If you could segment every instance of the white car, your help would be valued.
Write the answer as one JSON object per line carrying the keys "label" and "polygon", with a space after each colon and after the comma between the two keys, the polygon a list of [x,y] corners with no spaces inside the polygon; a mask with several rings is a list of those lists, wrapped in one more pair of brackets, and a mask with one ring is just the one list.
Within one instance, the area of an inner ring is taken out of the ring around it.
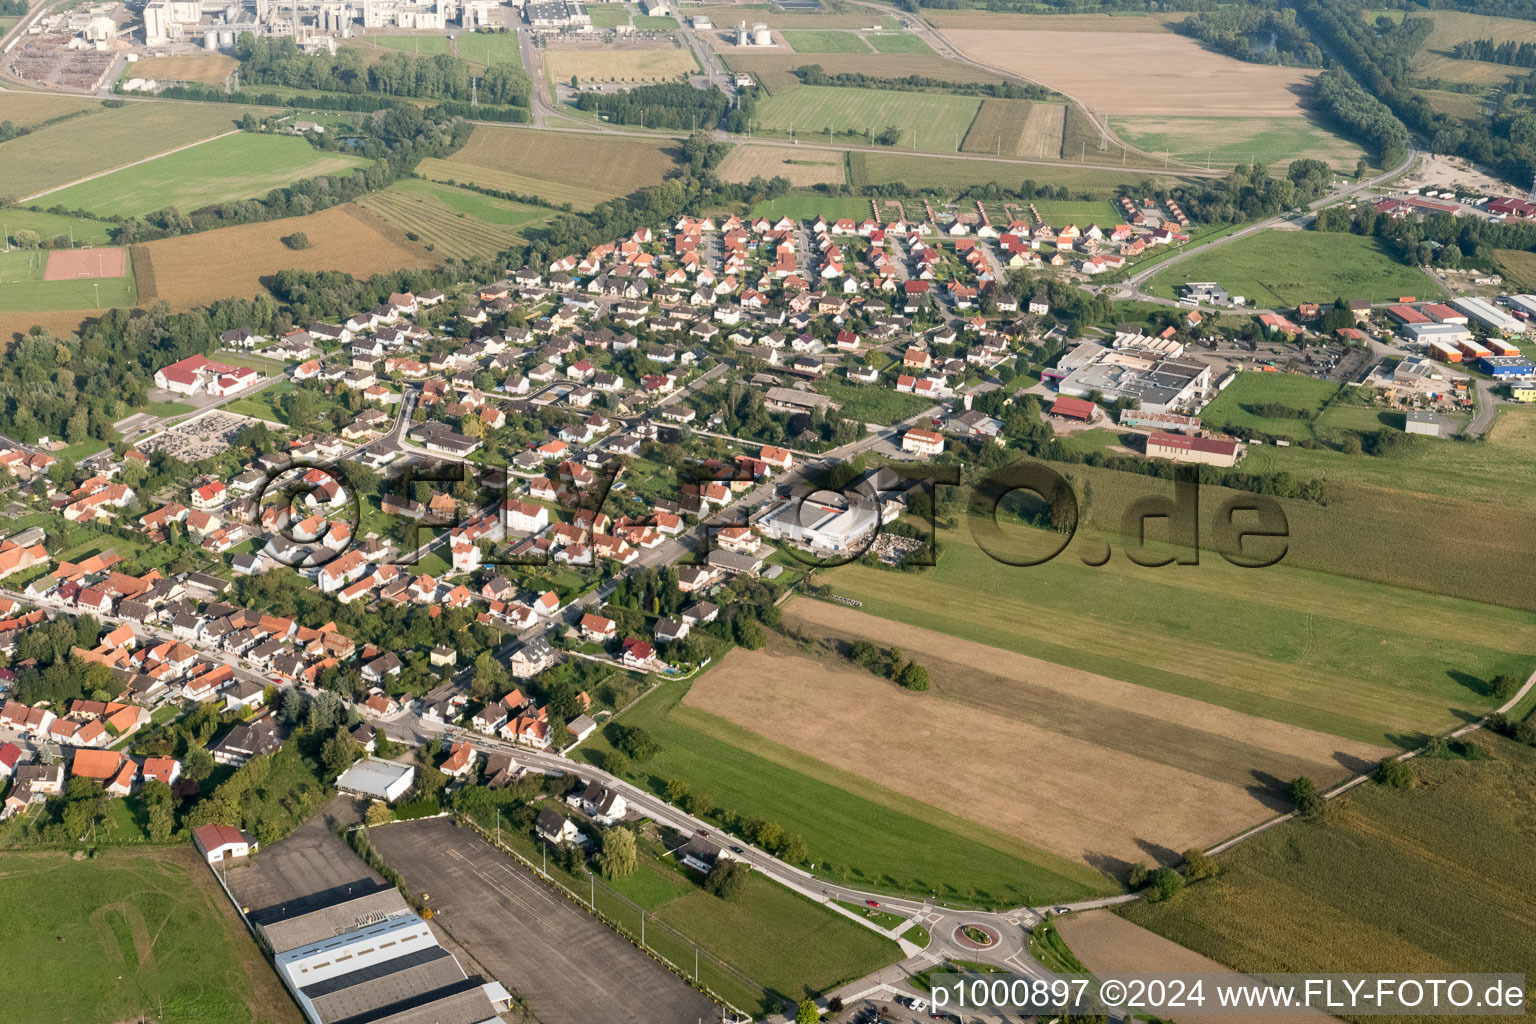
{"label": "white car", "polygon": [[922,1013],[926,1008],[926,1002],[919,998],[915,998],[910,1001],[909,1007],[913,1012]]}

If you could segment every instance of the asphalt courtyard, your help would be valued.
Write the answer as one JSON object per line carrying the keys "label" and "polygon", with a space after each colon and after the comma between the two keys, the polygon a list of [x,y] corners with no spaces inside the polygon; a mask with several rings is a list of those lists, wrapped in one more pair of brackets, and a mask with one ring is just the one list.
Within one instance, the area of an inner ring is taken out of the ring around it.
{"label": "asphalt courtyard", "polygon": [[374,848],[388,864],[402,874],[411,890],[429,892],[436,923],[453,935],[486,970],[525,1000],[533,1016],[542,1024],[627,1024],[687,1024],[720,1019],[719,1006],[688,986],[612,930],[466,828],[457,828],[450,820],[438,818],[396,823],[370,830]]}

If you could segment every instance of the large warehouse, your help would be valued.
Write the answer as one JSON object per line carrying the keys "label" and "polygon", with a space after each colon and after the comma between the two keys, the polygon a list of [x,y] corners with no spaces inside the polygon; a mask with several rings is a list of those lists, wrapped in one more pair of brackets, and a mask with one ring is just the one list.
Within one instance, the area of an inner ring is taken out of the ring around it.
{"label": "large warehouse", "polygon": [[1230,467],[1236,464],[1243,450],[1242,446],[1234,441],[1154,432],[1149,438],[1147,444],[1147,455],[1151,458],[1165,458],[1175,461],[1196,463],[1222,467]]}
{"label": "large warehouse", "polygon": [[275,968],[313,1024],[502,1024],[497,1005],[505,1006],[511,997],[499,983],[467,975],[453,955],[438,942],[429,925],[412,911],[397,888],[377,880],[363,880],[248,913],[247,917],[273,955]]}
{"label": "large warehouse", "polygon": [[1123,397],[1140,400],[1140,409],[1151,412],[1197,413],[1202,408],[1211,380],[1210,366],[1202,363],[1137,348],[1104,348],[1085,344],[1075,349],[1059,363],[1058,368],[1071,367],[1057,382],[1058,394],[1085,399],[1097,394],[1111,403]]}

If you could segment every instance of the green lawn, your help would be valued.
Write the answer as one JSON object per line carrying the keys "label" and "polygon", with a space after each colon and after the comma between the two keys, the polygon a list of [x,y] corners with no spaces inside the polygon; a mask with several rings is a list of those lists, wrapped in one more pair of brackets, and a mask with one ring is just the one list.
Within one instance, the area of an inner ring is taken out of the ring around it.
{"label": "green lawn", "polygon": [[1235,117],[1133,116],[1112,118],[1111,127],[1129,144],[1152,154],[1169,154],[1175,159],[1218,168],[1229,168],[1236,164],[1257,162],[1266,166],[1284,164],[1303,157],[1326,161],[1340,172],[1352,176],[1357,163],[1364,152],[1361,147],[1303,117]]}
{"label": "green lawn", "polygon": [[[1499,673],[1529,674],[1536,627],[1523,612],[1292,567],[1286,562],[1260,570],[1233,567],[1207,546],[1198,566],[1143,568],[1128,561],[1119,536],[1080,536],[1080,543],[1108,541],[1116,551],[1107,565],[1091,569],[1079,560],[1076,546],[1046,564],[1021,569],[995,561],[963,530],[943,533],[938,566],[923,573],[893,573],[853,564],[820,576],[837,594],[860,600],[868,613],[1321,732],[1386,746],[1414,743],[1421,733],[1445,729],[1492,705],[1482,684]],[[1060,538],[1012,525],[1001,543],[1007,550],[1047,552]],[[1102,507],[1117,503],[1096,475],[1092,501]],[[1126,496],[1165,490],[1138,483],[1129,479]]]}
{"label": "green lawn", "polygon": [[157,417],[168,418],[192,412],[194,407],[183,403],[172,401],[151,402],[138,411],[146,412]]}
{"label": "green lawn", "polygon": [[854,32],[830,30],[786,30],[781,33],[790,46],[798,53],[869,53],[869,47],[860,35]]}
{"label": "green lawn", "polygon": [[596,4],[588,6],[588,13],[594,27],[605,29],[610,29],[630,24],[630,14],[628,9],[622,2],[613,4]]}
{"label": "green lawn", "polygon": [[677,28],[679,24],[675,18],[667,16],[657,16],[638,14],[633,17],[633,23],[637,30],[644,31],[665,31]]}
{"label": "green lawn", "polygon": [[489,65],[494,64],[508,64],[520,66],[519,35],[514,31],[503,33],[473,32],[460,34],[455,41],[459,55],[473,62]]}
{"label": "green lawn", "polygon": [[37,250],[13,250],[8,253],[0,252],[0,313],[121,308],[133,306],[138,299],[130,259],[125,276],[119,278],[43,281],[48,253]]}
{"label": "green lawn", "polygon": [[449,50],[449,42],[446,36],[434,35],[368,35],[365,41],[375,45],[412,54],[429,55],[447,54]]}
{"label": "green lawn", "polygon": [[862,903],[855,903],[837,900],[838,905],[868,920],[885,929],[892,928],[908,919],[901,915],[876,909]]}
{"label": "green lawn", "polygon": [[[1073,224],[1086,228],[1088,224],[1095,223],[1102,227],[1122,222],[1124,218],[1123,213],[1110,203],[1105,201],[1033,200],[1033,204],[1044,221],[1055,228]],[[1026,209],[1028,204],[1019,204]]]}
{"label": "green lawn", "polygon": [[931,52],[930,48],[918,35],[882,33],[865,36],[866,40],[873,45],[876,50],[882,53],[909,54],[923,54]]}
{"label": "green lawn", "polygon": [[[6,1019],[21,1021],[68,1021],[92,1024],[144,1018],[212,1024],[295,1023],[302,1019],[204,865],[196,861],[189,846],[140,852],[112,848],[76,862],[63,853],[0,855],[0,917],[6,919],[12,940],[11,953],[0,961],[0,985],[7,994]],[[68,979],[68,984],[38,983],[41,978]]]}
{"label": "green lawn", "polygon": [[898,149],[946,153],[956,151],[980,108],[980,97],[949,94],[802,85],[783,93],[760,99],[754,119],[754,131],[825,140],[830,127],[835,142],[838,132],[853,131],[861,138],[893,126],[899,130]]}
{"label": "green lawn", "polygon": [[886,426],[909,418],[934,405],[933,401],[919,396],[895,391],[883,384],[865,385],[851,382],[839,376],[830,376],[817,383],[817,391],[831,397],[842,405],[841,415],[859,422],[874,423]]}
{"label": "green lawn", "polygon": [[[1536,817],[1536,750],[1480,733],[1473,740],[1493,753],[1489,760],[1419,758],[1409,762],[1418,784],[1407,790],[1366,783],[1331,805],[1325,824],[1290,821],[1215,858],[1221,875],[1190,887],[1172,901],[1128,903],[1119,911],[1131,920],[1239,971],[1379,972],[1536,971],[1536,930],[1529,925],[1536,906],[1536,880],[1529,869],[1530,822]],[[1425,1022],[1442,1018],[1400,1018]]]}
{"label": "green lawn", "polygon": [[685,933],[784,1002],[798,1002],[869,974],[902,958],[897,944],[774,882],[754,873],[735,900],[721,900],[700,889],[666,904],[655,912],[656,919]]}
{"label": "green lawn", "polygon": [[[626,723],[646,728],[660,741],[661,752],[637,768],[640,783],[659,791],[670,777],[691,780],[695,792],[706,793],[723,809],[776,822],[806,838],[817,873],[855,884],[925,895],[937,890],[940,899],[1031,905],[1107,892],[1105,879],[1091,869],[1037,850],[778,745],[712,715],[681,705],[688,682],[664,682],[623,716]],[[610,746],[599,733],[584,743],[575,756],[599,761]]]}
{"label": "green lawn", "polygon": [[46,197],[48,205],[59,204],[71,209],[86,209],[104,217],[136,217],[171,205],[187,212],[216,203],[265,195],[269,190],[304,178],[339,173],[367,162],[346,154],[321,152],[299,137],[255,134],[242,132],[215,140],[85,182]]}
{"label": "green lawn", "polygon": [[[1313,435],[1312,424],[1327,402],[1335,398],[1344,386],[1338,383],[1294,374],[1255,372],[1242,372],[1202,412],[1202,421],[1217,429],[1228,426],[1299,440]],[[1300,411],[1301,417],[1261,415],[1254,410],[1264,405],[1279,405]]]}
{"label": "green lawn", "polygon": [[1339,297],[1386,301],[1411,294],[1420,298],[1444,296],[1440,286],[1416,268],[1398,262],[1377,239],[1350,234],[1270,229],[1194,255],[1150,279],[1148,291],[1166,297],[1174,297],[1177,286],[1190,281],[1216,281],[1234,296],[1243,296],[1255,307],[1290,306],[1303,301],[1330,302]]}

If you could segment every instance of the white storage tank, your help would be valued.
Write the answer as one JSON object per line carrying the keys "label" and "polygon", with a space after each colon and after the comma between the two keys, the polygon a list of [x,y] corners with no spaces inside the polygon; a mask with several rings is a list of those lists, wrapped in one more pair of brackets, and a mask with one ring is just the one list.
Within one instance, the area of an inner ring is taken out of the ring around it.
{"label": "white storage tank", "polygon": [[772,37],[771,32],[767,26],[763,24],[758,24],[753,26],[753,39],[754,45],[761,46],[772,46]]}
{"label": "white storage tank", "polygon": [[221,47],[228,49],[233,49],[236,37],[234,30],[230,29],[225,29],[220,32],[219,37]]}
{"label": "white storage tank", "polygon": [[219,46],[219,32],[215,29],[210,29],[205,32],[204,39],[204,45],[206,50],[211,51],[217,51]]}

